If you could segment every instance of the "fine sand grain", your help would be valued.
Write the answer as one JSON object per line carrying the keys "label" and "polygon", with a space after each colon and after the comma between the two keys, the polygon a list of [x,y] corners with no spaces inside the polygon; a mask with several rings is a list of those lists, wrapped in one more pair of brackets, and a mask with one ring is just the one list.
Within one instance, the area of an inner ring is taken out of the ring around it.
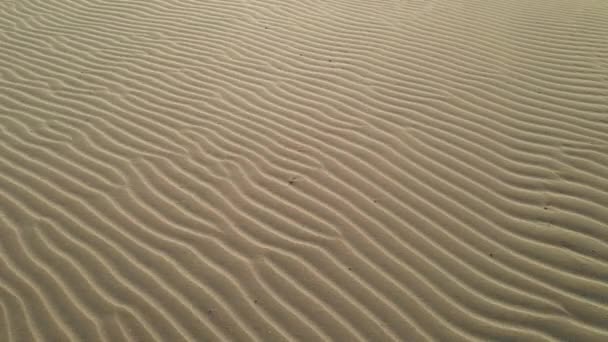
{"label": "fine sand grain", "polygon": [[0,341],[471,341],[608,341],[608,0],[0,0]]}

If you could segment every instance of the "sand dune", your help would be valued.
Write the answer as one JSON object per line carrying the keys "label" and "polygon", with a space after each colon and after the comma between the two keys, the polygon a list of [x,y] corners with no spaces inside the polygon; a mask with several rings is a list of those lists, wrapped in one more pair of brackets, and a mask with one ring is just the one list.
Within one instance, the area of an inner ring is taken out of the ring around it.
{"label": "sand dune", "polygon": [[499,1],[447,0],[251,0],[235,1],[157,0],[99,1],[91,0],[0,0],[0,341],[322,341],[490,341],[608,341],[608,2],[588,0]]}

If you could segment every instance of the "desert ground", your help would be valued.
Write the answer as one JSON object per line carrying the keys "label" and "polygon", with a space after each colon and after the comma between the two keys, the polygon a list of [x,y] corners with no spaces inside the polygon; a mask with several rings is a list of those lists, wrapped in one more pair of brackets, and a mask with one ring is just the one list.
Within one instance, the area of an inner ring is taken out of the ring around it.
{"label": "desert ground", "polygon": [[0,341],[608,341],[608,0],[0,0]]}

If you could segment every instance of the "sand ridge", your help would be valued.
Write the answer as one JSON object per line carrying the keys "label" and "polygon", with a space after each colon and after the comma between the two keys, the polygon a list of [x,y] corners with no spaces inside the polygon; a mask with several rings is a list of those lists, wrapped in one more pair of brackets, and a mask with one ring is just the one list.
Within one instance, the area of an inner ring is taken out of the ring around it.
{"label": "sand ridge", "polygon": [[0,340],[5,341],[418,341],[433,340],[604,341],[608,339],[608,168],[608,3],[589,0],[498,1],[446,0],[211,1],[177,0],[129,1],[63,0],[0,0]]}

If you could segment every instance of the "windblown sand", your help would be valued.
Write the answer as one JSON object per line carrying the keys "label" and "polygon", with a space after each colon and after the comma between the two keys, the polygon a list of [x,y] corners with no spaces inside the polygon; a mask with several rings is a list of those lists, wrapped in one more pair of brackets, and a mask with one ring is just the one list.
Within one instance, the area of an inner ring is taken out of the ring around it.
{"label": "windblown sand", "polygon": [[0,0],[0,341],[473,341],[608,341],[608,1],[583,0],[410,0]]}

